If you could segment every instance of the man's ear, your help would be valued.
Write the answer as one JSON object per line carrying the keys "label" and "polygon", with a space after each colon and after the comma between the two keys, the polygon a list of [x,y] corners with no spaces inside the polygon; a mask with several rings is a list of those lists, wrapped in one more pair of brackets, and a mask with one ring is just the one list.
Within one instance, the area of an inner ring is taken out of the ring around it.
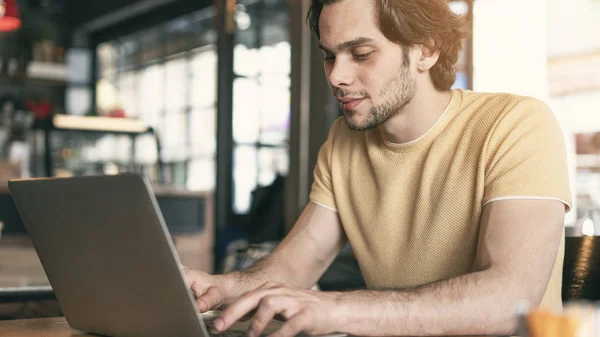
{"label": "man's ear", "polygon": [[432,40],[430,44],[423,44],[415,46],[419,49],[419,56],[416,63],[418,71],[424,72],[429,70],[438,62],[440,52],[435,48],[435,44]]}

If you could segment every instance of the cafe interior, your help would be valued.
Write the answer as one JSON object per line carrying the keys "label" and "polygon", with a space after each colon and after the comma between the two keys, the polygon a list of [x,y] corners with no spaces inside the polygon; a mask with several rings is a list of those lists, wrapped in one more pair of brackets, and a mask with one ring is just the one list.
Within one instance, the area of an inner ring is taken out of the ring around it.
{"label": "cafe interior", "polygon": [[[60,307],[8,187],[8,180],[20,178],[68,177],[136,173],[145,177],[150,183],[177,254],[186,266],[214,274],[243,269],[271,251],[292,227],[307,202],[318,152],[333,123],[342,114],[323,73],[323,55],[305,19],[310,0],[0,0],[5,8],[0,23],[0,321],[63,316]],[[549,105],[559,121],[565,137],[573,205],[565,220],[566,249],[563,276],[563,301],[600,299],[600,247],[594,247],[594,238],[600,234],[600,0],[450,0],[449,5],[453,12],[470,18],[471,29],[460,55],[454,88],[488,92],[505,92],[536,97]],[[350,247],[343,250],[317,284],[323,290],[363,289],[365,285]]]}

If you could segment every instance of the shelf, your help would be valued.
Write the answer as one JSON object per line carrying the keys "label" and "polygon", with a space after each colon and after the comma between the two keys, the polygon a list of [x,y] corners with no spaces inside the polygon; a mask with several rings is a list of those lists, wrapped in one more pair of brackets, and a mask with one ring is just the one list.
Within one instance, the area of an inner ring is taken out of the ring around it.
{"label": "shelf", "polygon": [[27,78],[34,80],[49,80],[67,83],[68,79],[68,67],[64,64],[52,63],[33,61],[28,64],[27,69]]}
{"label": "shelf", "polygon": [[0,83],[5,83],[22,86],[32,85],[55,86],[65,87],[69,85],[68,80],[68,69],[66,65],[54,63],[48,63],[32,61],[28,65],[26,74],[21,73],[15,76],[0,75]]}
{"label": "shelf", "polygon": [[38,129],[46,129],[70,131],[86,131],[108,133],[133,134],[143,134],[151,131],[151,129],[146,123],[139,119],[117,118],[97,116],[80,116],[59,114],[53,116],[52,120],[47,122],[41,121],[35,122],[33,128]]}
{"label": "shelf", "polygon": [[586,154],[578,154],[576,157],[576,164],[577,168],[597,169],[600,168],[600,155]]}
{"label": "shelf", "polygon": [[65,87],[69,84],[67,82],[59,80],[48,79],[34,78],[29,78],[21,76],[17,77],[12,77],[4,75],[0,75],[0,83],[7,83],[12,85],[25,86],[30,85],[53,86],[61,87]]}

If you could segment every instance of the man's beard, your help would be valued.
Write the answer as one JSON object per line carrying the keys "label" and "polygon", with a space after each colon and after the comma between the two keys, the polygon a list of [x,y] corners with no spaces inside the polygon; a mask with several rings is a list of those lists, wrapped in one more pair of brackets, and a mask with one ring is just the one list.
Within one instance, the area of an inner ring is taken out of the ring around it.
{"label": "man's beard", "polygon": [[[389,80],[384,86],[381,91],[380,96],[384,98],[384,102],[371,108],[366,118],[362,123],[353,121],[344,113],[346,123],[350,129],[357,131],[365,131],[376,127],[382,124],[392,117],[397,114],[411,101],[415,94],[416,88],[415,79],[411,77],[409,66],[403,66],[397,75]],[[355,114],[354,110],[346,113],[350,115]],[[361,97],[369,97],[366,94]]]}

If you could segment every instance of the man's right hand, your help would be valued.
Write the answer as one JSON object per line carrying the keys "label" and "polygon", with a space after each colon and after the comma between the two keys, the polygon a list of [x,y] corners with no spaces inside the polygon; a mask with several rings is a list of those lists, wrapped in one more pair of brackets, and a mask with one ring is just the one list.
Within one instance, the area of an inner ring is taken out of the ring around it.
{"label": "man's right hand", "polygon": [[202,271],[188,269],[184,267],[183,270],[186,280],[194,295],[196,303],[201,314],[215,308],[223,304],[227,296],[225,284],[220,277],[208,274]]}

